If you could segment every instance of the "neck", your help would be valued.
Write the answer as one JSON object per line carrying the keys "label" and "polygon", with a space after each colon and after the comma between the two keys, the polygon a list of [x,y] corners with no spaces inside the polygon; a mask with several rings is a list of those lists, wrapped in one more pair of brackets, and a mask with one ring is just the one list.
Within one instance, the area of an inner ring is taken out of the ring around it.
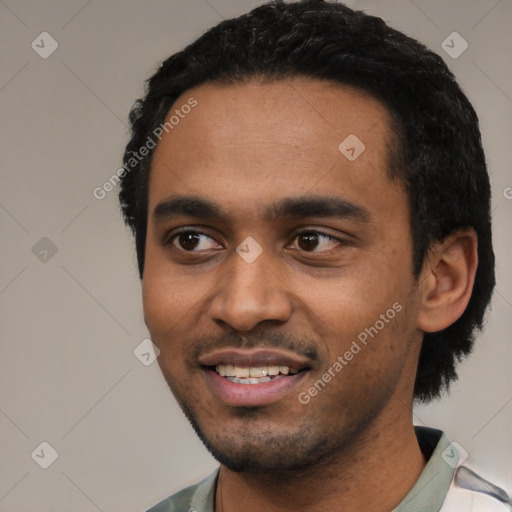
{"label": "neck", "polygon": [[310,512],[323,512],[328,509],[332,510],[378,512],[392,510],[402,501],[419,477],[425,465],[425,461],[418,444],[412,423],[410,409],[401,404],[400,411],[388,409],[385,417],[379,418],[355,439],[315,467],[293,471],[264,473],[246,472],[237,473],[222,465],[217,487],[215,511],[220,512],[233,512],[240,509],[241,503],[245,512],[259,512],[263,509],[269,512],[286,512],[306,509]]}

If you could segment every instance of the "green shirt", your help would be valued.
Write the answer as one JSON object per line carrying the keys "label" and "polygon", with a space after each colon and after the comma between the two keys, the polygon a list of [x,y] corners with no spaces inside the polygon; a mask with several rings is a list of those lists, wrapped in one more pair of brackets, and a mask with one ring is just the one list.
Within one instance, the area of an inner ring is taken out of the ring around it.
{"label": "green shirt", "polygon": [[[415,432],[422,452],[428,461],[418,480],[402,501],[392,512],[439,512],[451,485],[454,474],[460,455],[457,449],[442,431],[431,428],[415,426]],[[220,468],[217,468],[214,472],[198,484],[186,488],[157,504],[146,512],[214,512],[215,490]],[[497,506],[497,510],[502,510],[502,504],[493,499]],[[446,510],[457,510],[451,507]],[[484,508],[478,511],[483,512]]]}

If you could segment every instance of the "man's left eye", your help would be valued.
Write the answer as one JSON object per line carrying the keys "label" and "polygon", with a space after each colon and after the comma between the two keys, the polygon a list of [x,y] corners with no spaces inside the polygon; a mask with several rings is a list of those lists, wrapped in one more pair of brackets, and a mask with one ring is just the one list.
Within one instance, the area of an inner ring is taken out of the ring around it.
{"label": "man's left eye", "polygon": [[335,247],[341,243],[341,240],[324,233],[315,231],[304,231],[297,234],[295,238],[297,241],[298,248],[307,252],[323,252]]}

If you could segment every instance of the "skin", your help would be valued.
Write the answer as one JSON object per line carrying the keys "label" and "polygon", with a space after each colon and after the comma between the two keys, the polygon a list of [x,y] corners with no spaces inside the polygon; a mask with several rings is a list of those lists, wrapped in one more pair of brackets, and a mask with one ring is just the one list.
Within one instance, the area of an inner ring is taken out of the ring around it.
{"label": "skin", "polygon": [[[143,288],[144,317],[152,339],[162,352],[158,360],[166,381],[200,437],[222,466],[216,497],[216,511],[232,512],[243,502],[245,511],[339,510],[385,511],[396,507],[416,482],[425,464],[412,425],[413,386],[423,331],[437,331],[453,323],[462,313],[470,297],[476,266],[476,237],[471,230],[458,232],[433,247],[418,280],[412,275],[412,245],[407,197],[399,181],[390,181],[386,174],[392,137],[387,109],[376,100],[355,90],[312,79],[299,78],[269,83],[256,82],[225,86],[206,84],[186,92],[175,107],[194,97],[199,105],[162,139],[155,150],[149,184],[149,212]],[[277,347],[312,355],[311,367],[297,387],[276,402],[252,408],[227,406],[212,393],[196,358],[220,347],[253,347],[257,346]],[[267,206],[286,197],[326,196],[341,198],[366,210],[368,221],[319,217],[267,219],[265,213]],[[377,322],[397,302],[403,308],[307,405],[298,401],[298,394],[308,390],[349,348],[360,333]],[[152,215],[156,205],[172,196],[194,196],[214,202],[224,211],[222,219],[185,216],[157,219]],[[351,133],[365,143],[365,152],[350,162],[337,147]],[[248,263],[235,252],[240,243],[250,235],[264,250],[254,262]],[[205,233],[188,252],[172,234],[185,226]],[[316,230],[339,239],[332,241],[318,234],[311,247],[296,232]]]}

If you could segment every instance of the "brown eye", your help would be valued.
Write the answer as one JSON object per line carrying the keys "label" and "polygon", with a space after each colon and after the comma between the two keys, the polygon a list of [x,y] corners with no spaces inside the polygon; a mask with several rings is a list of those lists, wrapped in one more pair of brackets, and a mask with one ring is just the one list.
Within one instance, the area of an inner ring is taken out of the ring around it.
{"label": "brown eye", "polygon": [[191,230],[182,230],[171,237],[165,244],[166,245],[170,244],[182,252],[200,252],[198,251],[217,249],[220,247],[213,238],[202,232]]}
{"label": "brown eye", "polygon": [[298,244],[301,249],[308,251],[315,249],[318,245],[318,235],[314,233],[306,233],[298,235]]}
{"label": "brown eye", "polygon": [[295,238],[296,242],[293,244],[295,249],[306,252],[317,253],[328,252],[335,247],[343,245],[343,241],[320,231],[303,231],[296,233]]}
{"label": "brown eye", "polygon": [[192,251],[199,245],[200,241],[200,237],[197,233],[190,232],[186,233],[182,233],[177,236],[176,239],[181,247],[182,248],[188,251]]}

